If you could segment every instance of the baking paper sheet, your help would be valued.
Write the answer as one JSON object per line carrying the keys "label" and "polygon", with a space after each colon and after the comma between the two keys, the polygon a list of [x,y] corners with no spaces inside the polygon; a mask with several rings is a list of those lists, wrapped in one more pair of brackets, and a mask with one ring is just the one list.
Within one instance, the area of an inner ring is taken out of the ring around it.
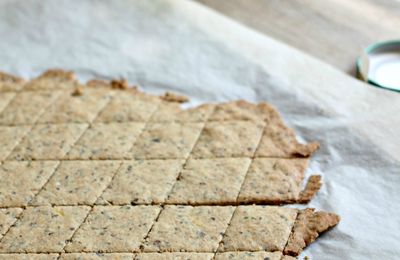
{"label": "baking paper sheet", "polygon": [[192,97],[192,105],[204,102],[215,102],[241,98],[253,101],[268,101],[277,107],[288,124],[296,129],[300,139],[320,141],[321,148],[312,161],[309,173],[323,173],[324,186],[318,195],[308,206],[341,214],[342,220],[337,227],[320,238],[303,253],[315,259],[400,259],[400,97],[398,93],[377,89],[349,77],[329,66],[281,43],[242,26],[194,2],[177,0],[173,1],[136,1],[130,0],[108,1],[73,1],[69,0],[53,1],[32,1],[2,0],[0,4],[0,70],[27,77],[33,77],[49,68],[57,67],[76,71],[82,81],[95,77],[108,79],[122,77],[140,85],[146,90],[157,93],[172,90]]}

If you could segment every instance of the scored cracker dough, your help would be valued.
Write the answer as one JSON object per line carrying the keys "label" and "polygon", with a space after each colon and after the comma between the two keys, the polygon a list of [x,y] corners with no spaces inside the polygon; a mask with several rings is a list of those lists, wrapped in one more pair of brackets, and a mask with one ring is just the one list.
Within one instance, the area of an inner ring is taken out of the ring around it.
{"label": "scored cracker dough", "polygon": [[92,122],[100,111],[101,111],[110,100],[114,92],[113,92],[106,88],[86,88],[81,89],[82,94],[78,95],[74,95],[72,90],[63,91],[63,93],[51,106],[47,108],[45,112],[38,121],[38,123],[66,123],[70,122],[75,123],[83,123]]}
{"label": "scored cracker dough", "polygon": [[260,251],[252,252],[246,251],[248,252],[231,252],[217,253],[215,257],[215,260],[240,260],[244,259],[251,260],[281,260],[282,256],[282,252],[270,252]]}
{"label": "scored cracker dough", "polygon": [[135,258],[133,259],[138,260],[151,260],[155,259],[160,260],[209,260],[213,259],[214,254],[212,253],[195,253],[175,252],[172,253],[166,252],[162,253],[145,253],[137,254]]}
{"label": "scored cracker dough", "polygon": [[54,70],[49,70],[40,75],[36,78],[28,82],[22,90],[39,90],[72,89],[80,86],[79,82],[75,78],[74,72],[69,71],[65,71],[58,69],[52,69]]}
{"label": "scored cracker dough", "polygon": [[0,167],[0,207],[12,207],[25,206],[32,200],[49,178],[58,164],[58,161],[33,161],[29,162],[9,161],[5,161]]}
{"label": "scored cracker dough", "polygon": [[121,90],[116,92],[111,101],[104,108],[94,122],[130,122],[134,121],[139,122],[146,122],[151,116],[157,108],[160,100],[156,97],[139,93],[135,90]]}
{"label": "scored cracker dough", "polygon": [[132,260],[134,256],[134,254],[124,253],[63,253],[59,259],[62,260]]}
{"label": "scored cracker dough", "polygon": [[199,204],[218,204],[222,205],[231,203],[235,204],[237,197],[251,160],[248,158],[220,158],[216,159],[190,159],[186,165],[168,198],[167,203],[178,204],[190,204],[194,205]]}
{"label": "scored cracker dough", "polygon": [[188,122],[205,122],[213,110],[214,106],[210,104],[205,104],[194,108],[182,109],[178,103],[162,102],[158,108],[152,116],[149,121],[152,122],[179,122],[183,123]]}
{"label": "scored cracker dough", "polygon": [[263,250],[271,252],[276,251],[283,251],[295,221],[297,214],[297,210],[295,209],[272,206],[238,206],[233,216],[230,224],[225,234],[219,251],[263,251]]}
{"label": "scored cracker dough", "polygon": [[196,158],[232,157],[252,157],[259,143],[263,129],[264,123],[260,121],[255,122],[249,121],[217,121],[215,122],[207,122],[202,132],[196,145],[193,149],[192,155]]}
{"label": "scored cracker dough", "polygon": [[308,164],[308,158],[290,159],[264,158],[255,158],[252,163],[247,174],[238,198],[238,202],[254,203],[275,204],[288,203],[297,201],[301,190],[302,182],[304,178],[304,174]]}
{"label": "scored cracker dough", "polygon": [[111,183],[102,196],[101,200],[103,200],[114,205],[133,204],[140,204],[163,203],[175,182],[181,170],[184,160],[135,160],[133,161],[125,161]]}
{"label": "scored cracker dough", "polygon": [[28,133],[31,128],[31,126],[0,126],[0,160],[3,160],[7,158],[7,157],[18,144],[27,133]]}
{"label": "scored cracker dough", "polygon": [[223,233],[227,227],[235,208],[231,206],[165,206],[158,219],[152,229],[144,246],[144,252],[177,252],[181,251],[196,252],[216,252]]}
{"label": "scored cracker dough", "polygon": [[40,116],[45,112],[46,108],[50,105],[61,95],[62,91],[37,91],[33,92],[19,92],[3,111],[0,114],[0,125],[16,125],[31,124],[35,123]]}
{"label": "scored cracker dough", "polygon": [[53,254],[55,253],[49,254],[44,253],[42,254],[0,254],[0,260],[11,260],[9,259],[16,260],[57,260],[59,256],[58,254]]}
{"label": "scored cracker dough", "polygon": [[31,205],[92,205],[101,194],[101,192],[105,189],[120,166],[121,162],[117,161],[62,161],[57,169],[46,184],[35,198]]}
{"label": "scored cracker dough", "polygon": [[96,123],[91,125],[73,147],[66,157],[69,159],[123,159],[127,152],[129,152],[137,138],[144,128],[145,123],[133,122],[128,122],[126,123]]}
{"label": "scored cracker dough", "polygon": [[[0,72],[0,92],[14,91],[18,91],[22,89],[23,85],[25,82],[25,80],[21,78],[2,72]],[[2,95],[4,94],[3,92]]]}
{"label": "scored cracker dough", "polygon": [[199,135],[204,124],[202,123],[149,123],[145,128],[130,152],[130,158],[141,159],[183,159],[188,157]]}
{"label": "scored cracker dough", "polygon": [[17,218],[21,213],[23,209],[21,208],[0,208],[0,241],[3,236],[14,223],[17,219]]}
{"label": "scored cracker dough", "polygon": [[76,230],[83,221],[89,211],[90,207],[85,206],[65,207],[29,207],[23,212],[21,217],[3,238],[0,243],[0,252],[13,253],[34,253],[45,252],[52,253],[61,252],[66,244],[66,240],[70,239]]}
{"label": "scored cracker dough", "polygon": [[9,92],[1,93],[0,91],[0,114],[11,101],[16,95],[16,93],[14,92]]}
{"label": "scored cracker dough", "polygon": [[131,206],[95,206],[86,220],[75,234],[70,244],[65,247],[66,252],[134,252],[138,251],[142,241],[150,229],[160,210],[160,206]]}
{"label": "scored cracker dough", "polygon": [[21,141],[17,147],[16,146],[8,159],[20,160],[39,159],[62,159],[76,141],[86,129],[89,125],[85,124],[74,124],[45,124],[35,125],[28,135]]}

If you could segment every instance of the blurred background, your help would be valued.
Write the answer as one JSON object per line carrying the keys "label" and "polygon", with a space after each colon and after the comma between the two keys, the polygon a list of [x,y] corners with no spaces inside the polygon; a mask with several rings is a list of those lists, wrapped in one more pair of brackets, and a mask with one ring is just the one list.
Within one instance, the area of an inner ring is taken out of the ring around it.
{"label": "blurred background", "polygon": [[322,1],[316,0],[232,0],[226,1],[204,0],[195,0],[265,34],[271,36],[318,58],[351,75],[356,76],[355,61],[365,47],[378,41],[400,38],[400,0],[326,0]]}

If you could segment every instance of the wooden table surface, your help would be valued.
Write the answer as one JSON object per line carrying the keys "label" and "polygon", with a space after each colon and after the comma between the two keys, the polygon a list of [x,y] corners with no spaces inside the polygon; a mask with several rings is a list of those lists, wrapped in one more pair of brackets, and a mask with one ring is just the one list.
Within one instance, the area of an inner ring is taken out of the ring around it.
{"label": "wooden table surface", "polygon": [[351,75],[355,75],[355,61],[363,48],[372,43],[377,41],[400,38],[400,0],[279,0],[196,0],[248,26],[310,54],[330,64]]}

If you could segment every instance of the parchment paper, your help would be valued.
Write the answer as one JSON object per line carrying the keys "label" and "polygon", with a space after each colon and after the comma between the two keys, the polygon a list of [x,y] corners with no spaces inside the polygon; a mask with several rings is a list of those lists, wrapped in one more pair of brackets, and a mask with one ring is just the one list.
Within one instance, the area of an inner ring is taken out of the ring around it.
{"label": "parchment paper", "polygon": [[151,92],[176,91],[192,97],[193,101],[190,105],[243,98],[252,101],[268,101],[277,107],[288,124],[296,129],[300,139],[315,140],[321,142],[321,148],[312,161],[309,173],[316,172],[323,174],[324,185],[317,197],[308,206],[341,214],[342,221],[335,229],[320,238],[303,253],[315,259],[400,259],[400,138],[400,97],[398,93],[377,89],[349,77],[329,66],[283,44],[242,26],[198,4],[188,1],[136,1],[130,0],[108,1],[73,1],[69,0],[53,1],[32,1],[2,0],[0,4],[0,69],[26,77],[32,77],[49,68],[57,67],[76,71],[81,79],[85,80],[93,77],[108,78],[123,77]]}

